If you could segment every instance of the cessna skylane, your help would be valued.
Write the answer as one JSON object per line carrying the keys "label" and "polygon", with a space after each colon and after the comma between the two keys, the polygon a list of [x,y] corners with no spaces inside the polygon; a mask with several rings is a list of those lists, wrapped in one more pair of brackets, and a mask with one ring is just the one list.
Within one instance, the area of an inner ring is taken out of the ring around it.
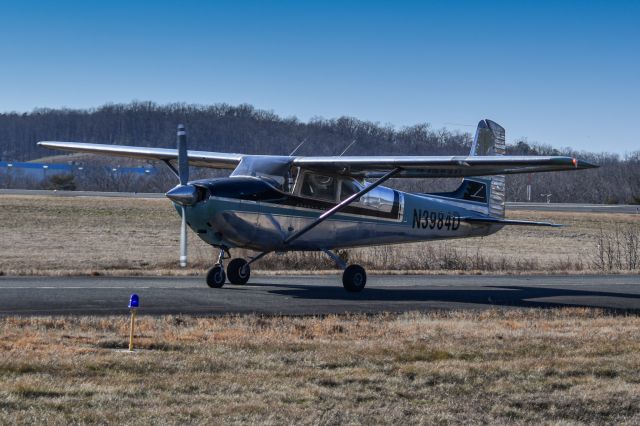
{"label": "cessna skylane", "polygon": [[[248,155],[187,150],[185,126],[179,125],[177,132],[177,149],[170,149],[67,142],[42,141],[37,144],[45,148],[164,161],[178,178],[179,184],[165,194],[175,206],[183,221],[181,262],[186,262],[186,223],[203,241],[218,249],[217,262],[207,273],[206,282],[212,288],[222,287],[227,279],[233,284],[247,284],[252,263],[270,253],[293,251],[323,251],[343,270],[342,283],[348,292],[361,292],[365,286],[367,278],[364,268],[355,264],[348,265],[331,250],[343,248],[483,236],[495,233],[506,225],[559,226],[552,223],[505,219],[505,174],[587,169],[597,166],[570,157],[558,156],[505,156],[505,129],[491,120],[481,120],[478,125],[470,154],[466,156],[301,156]],[[453,192],[411,193],[381,186],[391,178],[462,178],[461,184]],[[228,177],[189,181],[189,165],[233,170]],[[225,274],[224,261],[231,258],[230,250],[234,248],[249,249],[260,253],[248,259],[236,258],[228,263]]]}

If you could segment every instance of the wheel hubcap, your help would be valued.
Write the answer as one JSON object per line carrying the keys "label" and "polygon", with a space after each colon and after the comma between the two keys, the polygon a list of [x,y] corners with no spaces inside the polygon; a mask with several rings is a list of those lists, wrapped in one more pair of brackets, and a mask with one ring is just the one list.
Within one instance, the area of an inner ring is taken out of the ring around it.
{"label": "wheel hubcap", "polygon": [[360,287],[362,285],[363,279],[363,278],[362,274],[358,274],[360,273],[354,275],[353,282],[356,287]]}

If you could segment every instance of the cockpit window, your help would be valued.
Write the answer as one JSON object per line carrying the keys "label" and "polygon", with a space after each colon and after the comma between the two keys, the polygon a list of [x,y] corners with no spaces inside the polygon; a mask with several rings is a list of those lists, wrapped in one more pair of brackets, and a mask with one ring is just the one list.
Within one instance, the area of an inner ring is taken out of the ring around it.
{"label": "cockpit window", "polygon": [[343,179],[341,185],[341,189],[340,200],[342,201],[354,194],[355,194],[361,190],[361,189],[355,182],[351,180],[347,180]]}
{"label": "cockpit window", "polygon": [[[311,198],[330,202],[334,204],[345,200],[351,196],[360,192],[368,185],[365,183],[361,183],[352,177],[346,176],[337,176],[323,175],[310,171],[300,170],[299,175],[295,185],[294,194],[306,198]],[[360,212],[368,210],[386,214],[392,212],[394,208],[398,209],[398,194],[395,190],[380,186],[373,189],[358,199],[350,202],[345,212],[350,211],[356,214]]]}
{"label": "cockpit window", "polygon": [[305,173],[300,192],[302,196],[331,201],[336,201],[336,196],[337,186],[336,184],[337,178],[332,176],[326,176],[308,172]]}

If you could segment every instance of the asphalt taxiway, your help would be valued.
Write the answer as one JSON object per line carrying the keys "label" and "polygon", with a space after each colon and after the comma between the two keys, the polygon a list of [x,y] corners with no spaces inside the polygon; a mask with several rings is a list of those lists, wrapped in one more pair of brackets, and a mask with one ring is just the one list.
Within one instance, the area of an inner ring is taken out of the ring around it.
{"label": "asphalt taxiway", "polygon": [[640,313],[640,275],[494,276],[433,276],[417,275],[395,276],[384,275],[370,276],[366,289],[360,294],[347,293],[341,286],[338,274],[318,276],[255,276],[248,285],[240,286],[227,284],[221,289],[207,288],[202,277],[0,277],[0,315],[62,315],[85,314],[103,315],[126,313],[130,293],[138,293],[141,303],[141,314],[185,314],[212,315],[249,313],[299,315],[317,315],[348,312],[359,313],[423,311],[438,309],[480,309],[517,307],[526,308],[593,307],[617,312]]}

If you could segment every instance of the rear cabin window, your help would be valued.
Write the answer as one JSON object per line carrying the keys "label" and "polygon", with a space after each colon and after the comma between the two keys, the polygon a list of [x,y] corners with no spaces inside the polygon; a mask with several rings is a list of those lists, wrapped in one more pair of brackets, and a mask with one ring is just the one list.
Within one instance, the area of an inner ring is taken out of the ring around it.
{"label": "rear cabin window", "polygon": [[474,181],[468,180],[464,182],[466,183],[466,187],[464,188],[463,199],[472,201],[481,202],[486,202],[486,185],[482,183]]}

